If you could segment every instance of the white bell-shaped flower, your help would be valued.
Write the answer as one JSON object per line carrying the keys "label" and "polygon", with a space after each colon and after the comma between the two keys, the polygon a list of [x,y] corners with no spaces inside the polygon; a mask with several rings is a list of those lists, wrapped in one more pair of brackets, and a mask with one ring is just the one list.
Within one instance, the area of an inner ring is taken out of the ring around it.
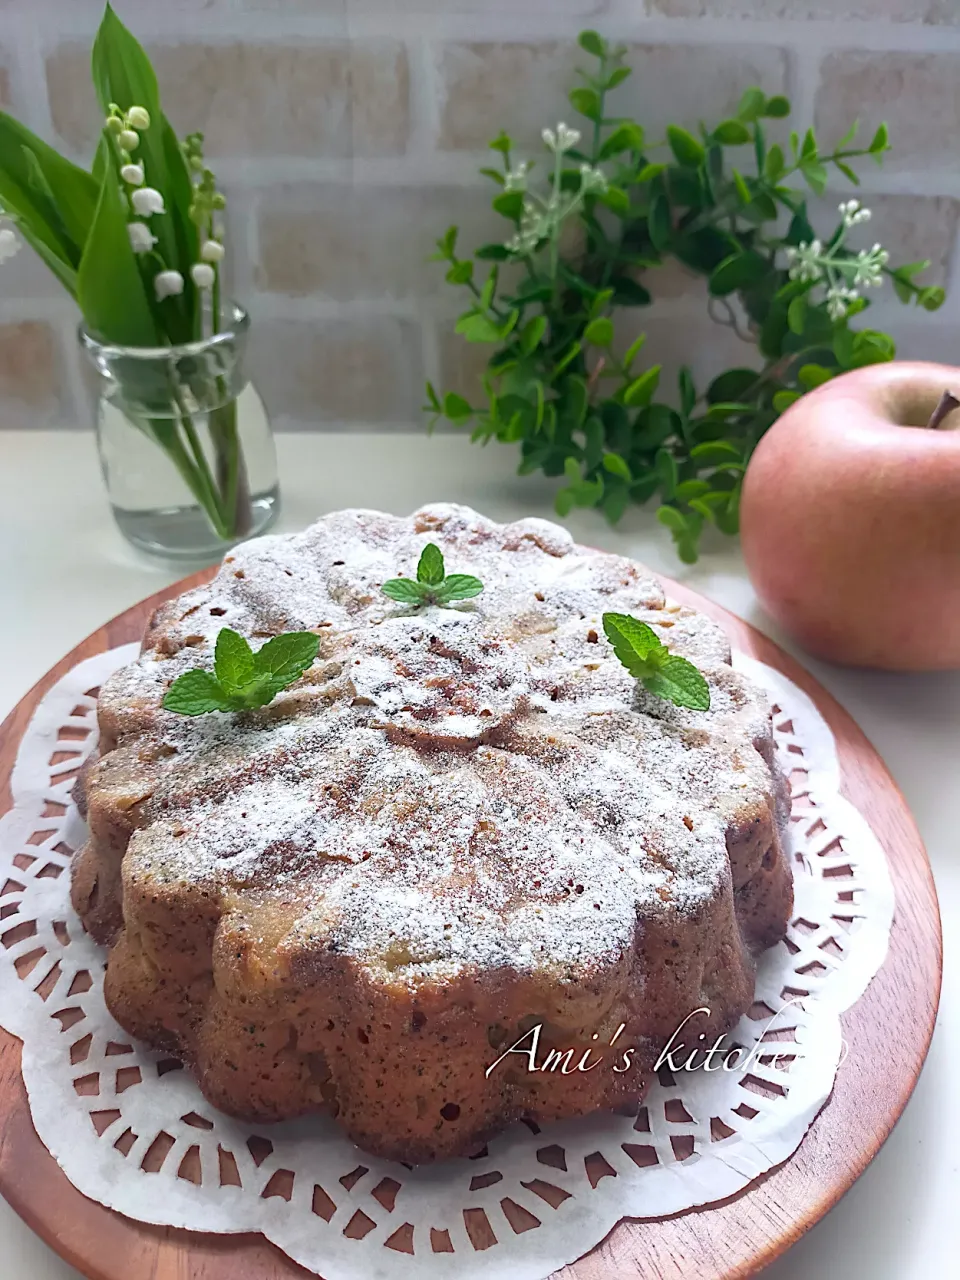
{"label": "white bell-shaped flower", "polygon": [[11,228],[0,228],[0,264],[12,258],[20,250],[20,243]]}
{"label": "white bell-shaped flower", "polygon": [[138,147],[140,139],[137,132],[131,129],[123,129],[118,135],[118,142],[123,151],[132,152]]}
{"label": "white bell-shaped flower", "polygon": [[212,287],[215,280],[216,274],[215,270],[211,265],[202,262],[194,264],[191,268],[191,276],[195,285],[199,288],[204,289]]}
{"label": "white bell-shaped flower", "polygon": [[216,240],[208,239],[201,245],[200,254],[201,261],[208,263],[218,263],[223,260],[225,251],[223,245]]}
{"label": "white bell-shaped flower", "polygon": [[140,187],[131,194],[131,202],[136,213],[142,217],[165,213],[165,207],[162,194],[156,189],[149,187]]}
{"label": "white bell-shaped flower", "polygon": [[132,186],[138,187],[142,185],[144,181],[144,168],[142,164],[129,163],[122,166],[120,172],[122,180]]}
{"label": "white bell-shaped flower", "polygon": [[144,107],[135,105],[130,108],[126,114],[126,123],[131,129],[142,130],[149,128],[151,120],[149,113]]}
{"label": "white bell-shaped flower", "polygon": [[175,270],[163,270],[154,279],[156,298],[161,301],[168,297],[182,294],[184,286],[184,279],[181,273]]}
{"label": "white bell-shaped flower", "polygon": [[157,242],[157,238],[152,234],[146,223],[135,221],[128,224],[127,229],[132,249],[135,254],[149,253]]}

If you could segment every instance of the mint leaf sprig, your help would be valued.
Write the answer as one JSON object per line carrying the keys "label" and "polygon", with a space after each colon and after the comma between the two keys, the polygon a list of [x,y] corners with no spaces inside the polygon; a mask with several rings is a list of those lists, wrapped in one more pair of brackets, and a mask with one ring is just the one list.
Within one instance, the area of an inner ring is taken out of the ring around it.
{"label": "mint leaf sprig", "polygon": [[222,628],[216,640],[214,671],[194,669],[180,675],[166,692],[161,705],[167,710],[194,717],[215,711],[234,712],[261,707],[271,702],[278,692],[292,683],[312,664],[318,652],[319,637],[311,632],[294,632],[281,634],[271,639],[255,653],[245,638],[230,628]]}
{"label": "mint leaf sprig", "polygon": [[416,579],[398,578],[387,580],[381,588],[382,592],[392,600],[417,607],[428,604],[444,606],[456,601],[468,599],[479,595],[484,588],[480,580],[471,575],[461,574],[446,575],[443,554],[435,544],[431,543],[424,548],[418,563]]}
{"label": "mint leaf sprig", "polygon": [[704,676],[690,661],[670,651],[649,625],[628,615],[609,612],[601,615],[604,631],[622,665],[651,693],[678,706],[705,711],[710,709],[710,691]]}

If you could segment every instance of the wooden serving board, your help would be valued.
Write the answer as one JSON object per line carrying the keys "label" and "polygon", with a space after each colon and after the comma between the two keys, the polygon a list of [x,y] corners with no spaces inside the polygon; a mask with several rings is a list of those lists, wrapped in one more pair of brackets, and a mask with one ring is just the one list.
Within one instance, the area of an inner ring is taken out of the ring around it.
{"label": "wooden serving board", "polygon": [[[939,911],[930,867],[913,817],[881,759],[846,711],[800,666],[765,636],[727,611],[677,583],[664,580],[668,594],[711,615],[723,625],[735,646],[780,671],[811,697],[837,738],[844,794],[867,816],[888,858],[896,894],[896,912],[888,957],[861,1000],[842,1017],[849,1052],[839,1071],[833,1095],[791,1159],[724,1203],[659,1221],[624,1220],[591,1253],[556,1274],[555,1280],[722,1280],[755,1275],[817,1222],[853,1184],[892,1130],[914,1088],[931,1039],[939,998],[942,963]],[[0,1190],[19,1215],[60,1255],[92,1280],[289,1280],[310,1275],[259,1235],[211,1235],[137,1223],[88,1200],[70,1184],[34,1132],[20,1072],[20,1042],[0,1029]],[[78,661],[139,637],[151,612],[160,603],[211,578],[211,568],[176,583],[109,621],[68,654],[24,697],[0,728],[0,814],[10,807],[9,778],[23,732],[44,692]]]}

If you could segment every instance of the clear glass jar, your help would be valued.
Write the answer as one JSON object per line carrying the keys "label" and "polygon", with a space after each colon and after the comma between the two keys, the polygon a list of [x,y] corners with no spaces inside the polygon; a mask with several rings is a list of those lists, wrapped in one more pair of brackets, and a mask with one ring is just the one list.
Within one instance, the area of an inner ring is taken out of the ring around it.
{"label": "clear glass jar", "polygon": [[81,324],[79,331],[94,407],[101,466],[114,518],[122,533],[134,546],[154,555],[181,560],[214,560],[233,544],[265,531],[280,513],[274,440],[264,405],[244,370],[250,323],[247,313],[234,303],[229,309],[231,324],[213,337],[178,347],[128,348],[102,342]]}

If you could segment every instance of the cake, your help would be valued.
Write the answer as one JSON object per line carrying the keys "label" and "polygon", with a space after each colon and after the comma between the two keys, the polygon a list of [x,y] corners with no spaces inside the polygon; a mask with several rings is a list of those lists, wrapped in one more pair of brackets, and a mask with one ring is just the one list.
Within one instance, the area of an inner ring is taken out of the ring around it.
{"label": "cake", "polygon": [[[774,753],[770,710],[763,693],[732,668],[727,637],[707,616],[667,600],[659,583],[632,560],[578,546],[560,526],[533,518],[499,525],[464,507],[437,503],[403,519],[364,509],[333,513],[298,535],[260,537],[232,550],[211,582],[160,607],[148,623],[139,659],[104,682],[99,697],[100,748],[78,780],[90,837],[75,859],[71,898],[87,930],[109,949],[104,995],[125,1031],[187,1063],[209,1103],[257,1124],[329,1111],[362,1149],[410,1164],[470,1153],[513,1120],[544,1121],[637,1104],[678,1024],[700,1008],[693,1042],[713,1043],[752,1006],[757,955],[783,937],[792,907],[792,880],[783,844],[789,799]],[[276,634],[307,629],[319,635],[318,657],[304,675],[261,710],[188,717],[163,709],[162,697],[178,674],[211,665],[220,628],[231,627],[257,647]],[[606,610],[631,614],[699,668],[710,686],[710,710],[685,710],[652,695],[619,663],[601,627]],[[380,591],[385,579],[412,575],[428,542],[439,545],[449,571],[477,575],[484,593],[450,608],[399,606]],[[575,1065],[590,1047],[594,1070],[540,1069],[552,1049]]]}

